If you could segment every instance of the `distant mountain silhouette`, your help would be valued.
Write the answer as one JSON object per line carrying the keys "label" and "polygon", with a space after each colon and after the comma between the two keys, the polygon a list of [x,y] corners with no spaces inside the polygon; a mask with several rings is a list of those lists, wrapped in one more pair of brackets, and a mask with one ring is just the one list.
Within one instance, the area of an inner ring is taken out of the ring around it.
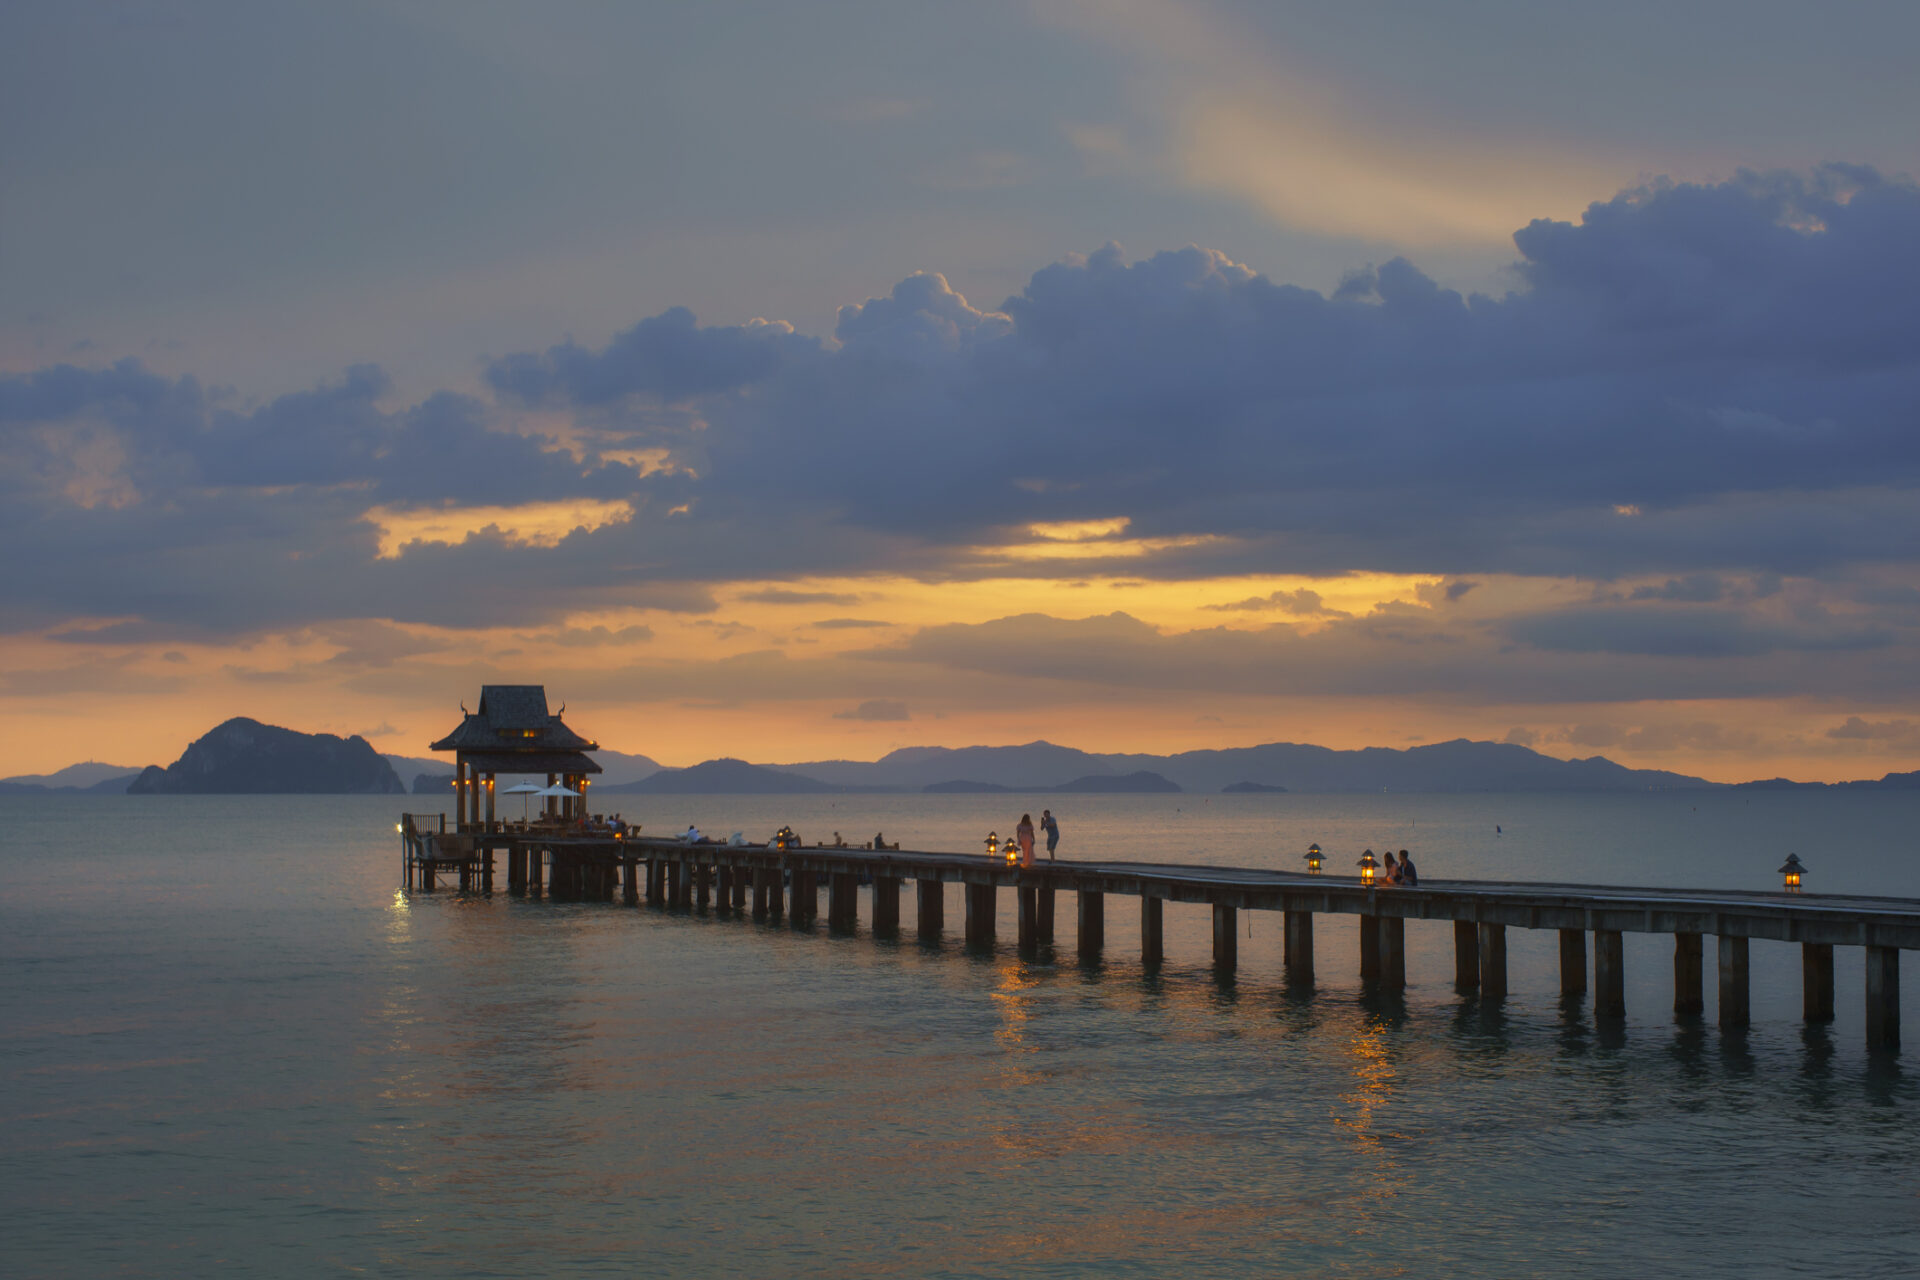
{"label": "distant mountain silhouette", "polygon": [[594,787],[594,794],[712,794],[716,795],[783,794],[816,794],[837,792],[843,788],[815,779],[730,758],[707,761],[686,769],[663,769],[641,780],[623,785],[602,785]]}
{"label": "distant mountain silhouette", "polygon": [[1181,787],[1158,773],[1143,770],[1124,775],[1105,774],[1084,776],[1051,789],[1057,793],[1104,794],[1180,793]]}
{"label": "distant mountain silhouette", "polygon": [[784,765],[779,768],[852,790],[921,790],[936,783],[965,779],[1024,791],[1049,790],[1084,778],[1153,771],[1187,792],[1216,792],[1243,781],[1295,792],[1418,792],[1595,791],[1705,789],[1723,785],[1668,771],[1630,769],[1600,757],[1569,761],[1547,756],[1513,744],[1461,740],[1403,749],[1336,750],[1313,745],[1276,743],[1246,748],[1189,751],[1168,756],[1140,754],[1096,754],[1041,741],[1009,747],[903,748],[874,762],[830,761]]}
{"label": "distant mountain silhouette", "polygon": [[[594,786],[601,789],[609,785],[620,785],[641,779],[659,771],[662,767],[649,757],[604,749],[589,752],[590,757],[603,768],[603,773],[595,779]],[[453,775],[451,754],[438,757],[417,757],[388,754],[386,758],[400,777],[415,779],[414,794],[427,794],[419,786],[420,777],[444,779],[444,787],[450,791]],[[428,789],[437,792],[440,788],[436,785]]]}
{"label": "distant mountain silhouette", "polygon": [[1890,772],[1877,780],[1857,780],[1829,784],[1817,782],[1798,782],[1783,778],[1745,782],[1734,785],[1736,789],[1772,791],[1783,790],[1837,790],[1892,791],[1920,790],[1920,771],[1906,772]]}
{"label": "distant mountain silhouette", "polygon": [[123,794],[141,771],[138,767],[86,762],[67,767],[50,774],[22,775],[0,780],[0,795],[36,795]]}
{"label": "distant mountain silhouette", "polygon": [[393,769],[364,738],[303,733],[242,718],[227,720],[189,746],[176,763],[164,769],[150,765],[127,789],[129,794],[405,794],[405,788]]}

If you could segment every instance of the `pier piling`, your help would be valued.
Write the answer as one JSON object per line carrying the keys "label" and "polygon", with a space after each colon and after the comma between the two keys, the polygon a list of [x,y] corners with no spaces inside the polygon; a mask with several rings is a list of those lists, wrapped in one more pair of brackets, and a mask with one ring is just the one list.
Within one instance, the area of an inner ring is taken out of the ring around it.
{"label": "pier piling", "polygon": [[1077,953],[1081,960],[1098,960],[1104,946],[1104,893],[1099,891],[1081,890],[1078,894],[1078,928]]}
{"label": "pier piling", "polygon": [[1691,932],[1675,933],[1674,964],[1674,994],[1673,1011],[1679,1015],[1698,1015],[1704,1011],[1703,964],[1703,949],[1702,934]]}
{"label": "pier piling", "polygon": [[1481,922],[1477,925],[1479,984],[1482,997],[1498,999],[1508,995],[1507,968],[1506,927],[1501,924]]}
{"label": "pier piling", "polygon": [[1595,986],[1593,1012],[1596,1017],[1613,1019],[1625,1016],[1623,935],[1617,930],[1597,930],[1593,932]]}
{"label": "pier piling", "polygon": [[1378,982],[1380,974],[1380,917],[1370,914],[1361,914],[1358,923],[1359,962],[1360,977],[1363,983]]}
{"label": "pier piling", "polygon": [[1284,913],[1283,932],[1283,959],[1287,981],[1291,985],[1304,988],[1311,987],[1315,981],[1314,965],[1313,914],[1307,911],[1289,911]]}
{"label": "pier piling", "polygon": [[1028,885],[1016,886],[1017,946],[1022,955],[1030,958],[1036,953],[1038,944],[1038,924],[1037,893],[1035,887]]}
{"label": "pier piling", "polygon": [[1216,976],[1231,976],[1237,968],[1237,910],[1233,905],[1215,902],[1212,907],[1213,935],[1213,960]]}
{"label": "pier piling", "polygon": [[1161,965],[1164,960],[1163,925],[1164,901],[1156,897],[1142,897],[1141,902],[1141,952],[1143,965],[1151,967]]}
{"label": "pier piling", "polygon": [[1899,949],[1891,946],[1866,946],[1866,1040],[1871,1049],[1890,1049],[1898,1046],[1900,1016],[1899,993]]}
{"label": "pier piling", "polygon": [[1051,946],[1055,941],[1055,908],[1056,893],[1054,888],[1049,885],[1044,885],[1037,888],[1037,939],[1040,945]]}
{"label": "pier piling", "polygon": [[937,941],[944,930],[944,884],[941,880],[921,878],[916,881],[917,921],[917,934],[922,941]]}
{"label": "pier piling", "polygon": [[1399,916],[1380,917],[1377,936],[1380,985],[1385,989],[1398,990],[1406,987],[1405,950],[1405,920]]}
{"label": "pier piling", "polygon": [[872,933],[877,937],[896,937],[899,931],[899,908],[901,880],[894,876],[876,875],[872,882]]}
{"label": "pier piling", "polygon": [[1750,1021],[1749,951],[1747,938],[1721,935],[1718,939],[1718,1021],[1722,1028],[1746,1027]]}
{"label": "pier piling", "polygon": [[835,872],[829,876],[829,907],[828,924],[831,931],[843,933],[853,933],[857,927],[857,879],[852,872]]}
{"label": "pier piling", "polygon": [[1584,995],[1589,987],[1585,930],[1563,928],[1558,931],[1560,961],[1561,993],[1562,997]]}
{"label": "pier piling", "polygon": [[1834,973],[1833,948],[1831,944],[1802,943],[1803,990],[1803,1016],[1807,1022],[1828,1022],[1834,1019]]}
{"label": "pier piling", "polygon": [[997,890],[993,882],[983,883],[966,883],[965,888],[965,940],[968,947],[991,948],[996,934]]}

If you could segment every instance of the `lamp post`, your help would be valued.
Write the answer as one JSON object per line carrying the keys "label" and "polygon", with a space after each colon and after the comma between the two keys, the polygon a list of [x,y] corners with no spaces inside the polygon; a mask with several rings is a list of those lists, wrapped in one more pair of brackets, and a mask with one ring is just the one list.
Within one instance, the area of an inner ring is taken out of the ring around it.
{"label": "lamp post", "polygon": [[1785,892],[1799,893],[1805,868],[1796,855],[1790,853],[1779,871],[1783,876]]}
{"label": "lamp post", "polygon": [[1310,874],[1319,875],[1322,869],[1323,857],[1321,848],[1317,843],[1310,845],[1305,855],[1308,870]]}
{"label": "lamp post", "polygon": [[986,846],[986,855],[990,860],[999,856],[999,840],[996,831],[990,832],[985,842]]}
{"label": "lamp post", "polygon": [[1363,886],[1372,887],[1375,883],[1375,877],[1380,865],[1369,848],[1363,854],[1357,864],[1360,870],[1360,879]]}

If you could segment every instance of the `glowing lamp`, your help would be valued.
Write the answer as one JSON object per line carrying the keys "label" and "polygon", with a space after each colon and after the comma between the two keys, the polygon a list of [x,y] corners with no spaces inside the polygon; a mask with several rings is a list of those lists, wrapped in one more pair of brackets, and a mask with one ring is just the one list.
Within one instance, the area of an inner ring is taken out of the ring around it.
{"label": "glowing lamp", "polygon": [[996,832],[991,832],[986,839],[986,857],[993,858],[999,856],[999,839]]}
{"label": "glowing lamp", "polygon": [[401,823],[396,823],[396,833],[404,833],[404,825]]}
{"label": "glowing lamp", "polygon": [[1796,893],[1800,891],[1802,877],[1806,869],[1795,854],[1789,854],[1779,872],[1783,875],[1784,887],[1787,892]]}
{"label": "glowing lamp", "polygon": [[1369,848],[1363,854],[1358,863],[1361,883],[1365,886],[1373,886],[1376,881],[1376,876],[1380,865]]}
{"label": "glowing lamp", "polygon": [[1317,875],[1322,871],[1323,857],[1321,850],[1317,843],[1309,846],[1305,856],[1309,873]]}

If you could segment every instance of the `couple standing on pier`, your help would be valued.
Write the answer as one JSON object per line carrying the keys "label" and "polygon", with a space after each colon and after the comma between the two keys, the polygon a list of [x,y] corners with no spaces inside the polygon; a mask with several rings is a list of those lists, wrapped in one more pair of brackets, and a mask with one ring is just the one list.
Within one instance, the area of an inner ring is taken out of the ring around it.
{"label": "couple standing on pier", "polygon": [[[1021,865],[1031,867],[1034,863],[1035,829],[1030,814],[1023,814],[1014,834],[1021,852]],[[1041,827],[1046,832],[1048,860],[1055,860],[1055,851],[1060,837],[1058,825],[1049,809],[1043,809]]]}

